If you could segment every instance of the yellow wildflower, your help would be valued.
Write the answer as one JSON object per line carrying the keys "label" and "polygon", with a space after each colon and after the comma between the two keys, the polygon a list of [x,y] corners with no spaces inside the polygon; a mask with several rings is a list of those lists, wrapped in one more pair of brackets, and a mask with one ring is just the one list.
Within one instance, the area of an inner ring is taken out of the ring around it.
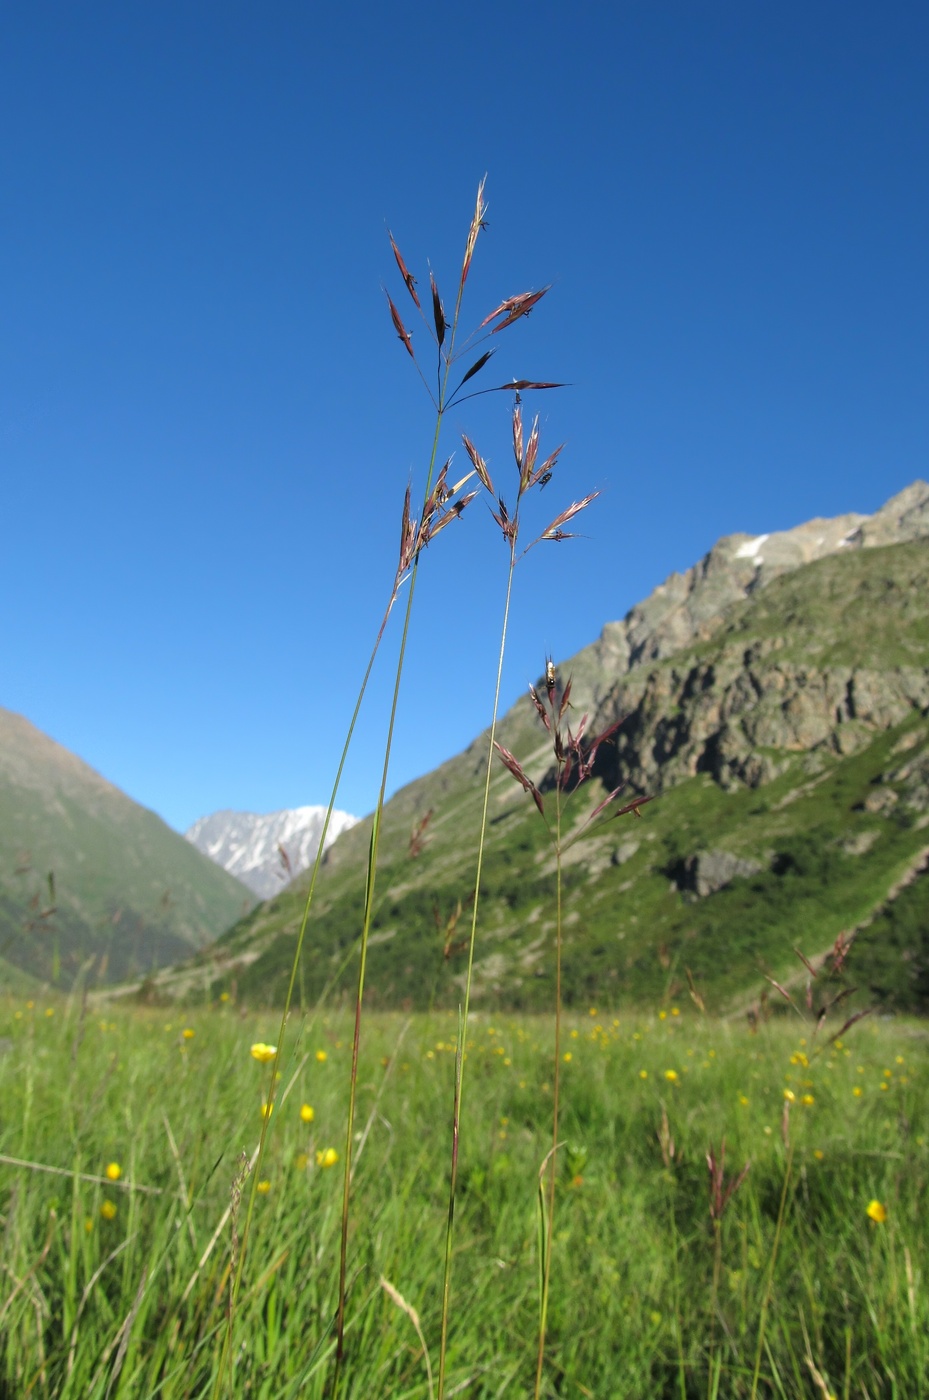
{"label": "yellow wildflower", "polygon": [[311,1105],[305,1103],[301,1106],[300,1113],[300,1117],[303,1123],[311,1123],[315,1117],[315,1111]]}
{"label": "yellow wildflower", "polygon": [[330,1147],[325,1149],[318,1149],[316,1153],[316,1158],[317,1166],[324,1168],[332,1167],[338,1160],[338,1153],[334,1148]]}
{"label": "yellow wildflower", "polygon": [[673,1069],[668,1069],[664,1072],[664,1076],[669,1083],[677,1083],[679,1080],[679,1076],[677,1071]]}
{"label": "yellow wildflower", "polygon": [[257,1182],[256,1187],[256,1191],[261,1194],[265,1194],[269,1193],[271,1186],[270,1180],[264,1179]]}
{"label": "yellow wildflower", "polygon": [[121,1166],[118,1162],[114,1161],[108,1164],[105,1169],[105,1175],[109,1180],[114,1182],[119,1180],[122,1174]]}
{"label": "yellow wildflower", "polygon": [[259,1042],[251,1045],[250,1050],[250,1055],[260,1063],[264,1064],[268,1063],[274,1059],[277,1053],[277,1046]]}
{"label": "yellow wildflower", "polygon": [[315,1057],[318,1063],[323,1064],[328,1058],[327,1052],[323,1049],[318,1049],[315,1053]]}
{"label": "yellow wildflower", "polygon": [[105,1198],[100,1205],[100,1213],[103,1218],[107,1220],[113,1220],[117,1213],[117,1206],[111,1201]]}
{"label": "yellow wildflower", "polygon": [[188,1027],[183,1029],[182,1036],[184,1040],[191,1040],[195,1035],[194,1029]]}
{"label": "yellow wildflower", "polygon": [[869,1203],[866,1209],[866,1213],[870,1219],[876,1223],[881,1224],[886,1221],[888,1214],[886,1207],[877,1199],[872,1199]]}

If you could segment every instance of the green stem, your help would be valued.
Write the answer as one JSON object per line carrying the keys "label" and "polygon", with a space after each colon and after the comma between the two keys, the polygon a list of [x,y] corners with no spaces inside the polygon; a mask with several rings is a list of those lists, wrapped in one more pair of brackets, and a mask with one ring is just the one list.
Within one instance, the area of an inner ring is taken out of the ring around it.
{"label": "green stem", "polygon": [[[357,1097],[357,1083],[361,1022],[368,945],[374,906],[377,865],[383,812],[404,661],[419,565],[418,552],[411,567],[408,595],[395,678],[381,780],[373,819],[367,870],[355,1013],[350,1084],[344,1158],[336,1356],[333,1397],[337,1397],[344,1350],[344,1334],[347,1279],[347,1245],[352,1163],[353,1129]],[[440,397],[424,495],[424,504],[428,499],[431,489],[444,411]]]}
{"label": "green stem", "polygon": [[722,1251],[721,1240],[722,1222],[718,1219],[713,1219],[714,1237],[714,1260],[710,1306],[709,1358],[708,1375],[708,1400],[713,1400],[718,1390],[718,1368],[714,1366],[716,1335],[716,1319]]}
{"label": "green stem", "polygon": [[552,1255],[559,1125],[562,1000],[562,962],[563,940],[562,909],[562,851],[561,840],[562,828],[561,785],[559,781],[556,785],[556,990],[553,1095],[553,1130],[549,1182],[549,1202],[546,1234],[536,1374],[534,1396],[538,1400],[541,1392]]}
{"label": "green stem", "polygon": [[511,540],[509,564],[495,686],[492,718],[489,735],[474,887],[464,1000],[460,1015],[456,1058],[452,1132],[452,1152],[443,1277],[440,1352],[437,1386],[437,1400],[444,1400],[446,1367],[455,1208],[459,1161],[460,1121],[464,1062],[471,993],[481,881],[494,753],[494,746],[516,557],[515,540]]}
{"label": "green stem", "polygon": [[[324,853],[325,842],[337,798],[346,761],[368,684],[396,595],[395,590],[381,622],[359,690],[331,792],[302,915],[278,1036],[277,1049],[272,1070],[268,1104],[272,1107],[278,1069],[282,1056],[287,1022],[292,1002],[294,988],[318,876]],[[255,1168],[252,1174],[237,1263],[231,1291],[228,1320],[213,1393],[213,1400],[218,1400],[232,1343],[235,1318],[248,1239],[271,1118],[270,1112],[263,1119]]]}
{"label": "green stem", "polygon": [[772,1250],[760,1316],[759,1329],[750,1400],[756,1400],[767,1319],[773,1285],[774,1274],[785,1214],[786,1204],[792,1169],[793,1147],[792,1141],[788,1148],[787,1159]]}

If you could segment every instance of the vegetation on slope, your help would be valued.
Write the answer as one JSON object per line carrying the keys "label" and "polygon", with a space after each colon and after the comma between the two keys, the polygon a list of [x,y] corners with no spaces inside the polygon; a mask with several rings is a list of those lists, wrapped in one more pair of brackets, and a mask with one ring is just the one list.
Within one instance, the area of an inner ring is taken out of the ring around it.
{"label": "vegetation on slope", "polygon": [[[880,916],[892,888],[915,872],[929,846],[929,728],[929,547],[920,542],[840,553],[773,580],[767,588],[731,609],[713,637],[636,671],[605,693],[592,722],[601,725],[624,711],[628,716],[604,776],[611,785],[649,769],[661,794],[640,819],[607,823],[573,847],[565,874],[567,937],[565,996],[569,1006],[594,997],[611,1005],[681,996],[689,970],[702,996],[715,1008],[738,1006],[760,989],[765,971],[784,978],[800,967],[792,949],[823,955],[839,933],[862,926],[860,948],[870,948],[868,965],[895,1005],[922,1007],[921,954],[911,946],[881,953],[868,921]],[[375,921],[368,992],[374,1006],[452,1006],[460,995],[461,958],[451,921],[468,892],[478,818],[480,739],[471,748],[397,794],[384,812],[382,893]],[[552,1004],[553,867],[547,837],[533,805],[501,768],[492,786],[475,991],[479,1004],[536,1009]],[[324,867],[299,986],[305,1003],[349,985],[359,920],[367,822],[336,842]],[[256,1000],[279,999],[292,954],[301,896],[300,883],[235,926],[191,974]],[[550,755],[528,699],[503,720],[502,740],[544,786]],[[735,871],[713,888],[696,877],[706,857]],[[917,880],[899,914],[926,898]],[[425,820],[421,842],[410,835]]]}
{"label": "vegetation on slope", "polygon": [[30,976],[68,986],[85,962],[92,961],[94,978],[102,982],[138,976],[177,960],[212,940],[255,902],[249,891],[162,822],[18,716],[0,710],[0,957]]}

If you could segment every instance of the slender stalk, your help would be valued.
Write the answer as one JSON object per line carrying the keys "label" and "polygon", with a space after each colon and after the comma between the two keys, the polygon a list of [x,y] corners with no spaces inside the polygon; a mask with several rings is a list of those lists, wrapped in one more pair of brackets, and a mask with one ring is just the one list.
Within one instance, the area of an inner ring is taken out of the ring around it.
{"label": "slender stalk", "polygon": [[[344,1335],[347,1269],[347,1245],[354,1121],[357,1095],[357,1081],[362,1009],[370,928],[373,915],[381,824],[406,646],[407,642],[419,562],[418,553],[413,562],[395,678],[381,780],[373,820],[367,868],[352,1051],[352,1059],[344,1157],[342,1218],[341,1222],[339,1290],[337,1321],[336,1369],[333,1395],[337,1395],[341,1364],[344,1354]],[[443,413],[440,399],[423,501],[428,501],[438,449]]]}
{"label": "slender stalk", "polygon": [[750,1396],[750,1400],[756,1400],[758,1389],[761,1361],[777,1256],[782,1232],[788,1193],[792,1170],[793,1144],[791,1140],[787,1152],[787,1159],[771,1256],[760,1315],[757,1345]]}
{"label": "slender stalk", "polygon": [[480,825],[464,999],[460,1015],[456,1058],[452,1124],[452,1146],[449,1198],[447,1218],[442,1293],[442,1311],[439,1367],[437,1385],[437,1400],[443,1400],[445,1384],[455,1208],[459,1157],[461,1099],[477,925],[490,789],[493,767],[494,747],[513,582],[516,560],[515,538],[510,543],[510,555],[487,756]]}
{"label": "slender stalk", "polygon": [[[323,824],[318,851],[314,863],[300,926],[279,1030],[276,1054],[272,1066],[267,1104],[272,1109],[278,1068],[282,1056],[287,1022],[317,880],[323,857],[326,837],[335,805],[346,761],[363,701],[376,658],[396,596],[396,587],[381,622],[360,687],[342,751]],[[251,1174],[251,1182],[234,1277],[232,1282],[227,1324],[213,1391],[214,1400],[220,1396],[233,1337],[235,1316],[240,1289],[246,1250],[256,1197],[256,1189],[260,1174],[271,1118],[270,1110],[263,1118],[255,1167]]]}
{"label": "slender stalk", "polygon": [[676,1219],[675,1200],[676,1182],[669,1172],[669,1216],[672,1245],[671,1259],[672,1265],[672,1280],[674,1315],[674,1328],[677,1345],[678,1381],[681,1400],[687,1400],[686,1366],[683,1348],[683,1337],[681,1321],[680,1274],[679,1264],[680,1245]]}
{"label": "slender stalk", "polygon": [[562,901],[562,788],[559,782],[556,786],[556,986],[554,1071],[553,1080],[553,1136],[549,1174],[549,1201],[548,1205],[536,1374],[534,1396],[538,1400],[541,1393],[553,1242],[559,1123],[562,1010],[562,963],[563,941]]}
{"label": "slender stalk", "polygon": [[722,1219],[713,1218],[714,1244],[713,1272],[711,1289],[710,1314],[708,1381],[708,1400],[713,1400],[718,1391],[719,1371],[715,1356],[719,1282],[721,1274],[722,1246]]}

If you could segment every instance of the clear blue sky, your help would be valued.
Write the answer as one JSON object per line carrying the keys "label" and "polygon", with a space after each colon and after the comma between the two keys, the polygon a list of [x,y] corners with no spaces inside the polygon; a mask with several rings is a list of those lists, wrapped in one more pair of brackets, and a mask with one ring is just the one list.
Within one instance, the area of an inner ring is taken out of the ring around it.
{"label": "clear blue sky", "polygon": [[[588,538],[534,552],[519,571],[504,695],[511,703],[551,654],[569,657],[673,570],[687,568],[723,533],[782,529],[812,516],[871,510],[929,468],[929,10],[924,3],[581,3],[441,4],[37,3],[7,6],[0,24],[0,520],[0,704],[23,714],[178,828],[221,806],[263,811],[327,799],[340,740],[394,571],[403,489],[420,489],[432,432],[431,410],[387,315],[381,284],[404,296],[386,237],[388,224],[423,286],[429,259],[450,299],[478,181],[486,170],[490,225],[478,245],[465,320],[477,321],[504,296],[553,282],[551,295],[500,347],[498,374],[569,380],[572,387],[537,398],[545,446],[568,443],[542,504],[553,509],[594,488],[603,493],[582,524]],[[435,543],[421,572],[391,787],[458,751],[488,722],[505,571],[502,545],[483,504]],[[339,804],[361,814],[375,800],[392,643],[380,668]],[[502,480],[510,480],[507,397],[498,394],[451,414],[444,447],[468,429]]]}

